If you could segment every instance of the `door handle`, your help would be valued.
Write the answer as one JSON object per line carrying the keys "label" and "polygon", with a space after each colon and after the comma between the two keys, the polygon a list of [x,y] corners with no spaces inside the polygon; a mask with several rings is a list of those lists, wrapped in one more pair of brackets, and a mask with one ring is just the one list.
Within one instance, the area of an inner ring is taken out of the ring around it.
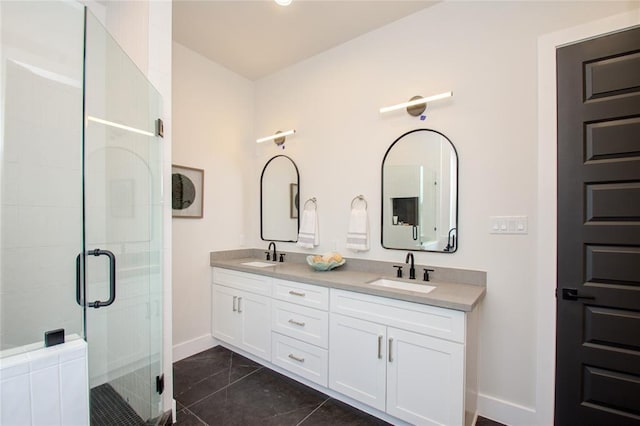
{"label": "door handle", "polygon": [[77,255],[76,260],[76,301],[78,305],[83,306],[83,304],[81,298],[81,258],[82,254],[81,253]]}
{"label": "door handle", "polygon": [[236,304],[237,300],[237,296],[233,296],[233,308],[232,306],[233,312],[236,312],[237,311]]}
{"label": "door handle", "polygon": [[392,353],[392,348],[393,338],[389,338],[388,341],[388,361],[389,363],[393,362]]}
{"label": "door handle", "polygon": [[301,357],[296,356],[293,354],[289,354],[288,356],[289,358],[301,363],[304,363],[305,359]]}
{"label": "door handle", "polygon": [[242,297],[238,297],[238,310],[237,308],[238,313],[242,313],[241,305],[242,299]]}
{"label": "door handle", "polygon": [[384,336],[380,335],[378,337],[378,359],[382,359],[382,343],[383,337]]}
{"label": "door handle", "polygon": [[593,300],[596,298],[593,296],[582,296],[578,295],[578,290],[574,288],[563,288],[562,291],[562,299],[565,300],[575,301],[580,299],[589,300]]}
{"label": "door handle", "polygon": [[92,255],[97,257],[103,255],[109,257],[109,298],[106,302],[100,301],[91,302],[87,304],[87,306],[95,308],[105,307],[111,305],[115,301],[116,293],[116,260],[115,256],[112,252],[108,250],[95,249],[87,252],[88,255]]}

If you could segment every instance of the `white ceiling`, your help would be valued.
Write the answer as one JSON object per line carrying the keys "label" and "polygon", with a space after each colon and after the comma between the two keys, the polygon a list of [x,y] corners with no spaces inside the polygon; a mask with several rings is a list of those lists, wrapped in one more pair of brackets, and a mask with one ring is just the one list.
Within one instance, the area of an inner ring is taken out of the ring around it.
{"label": "white ceiling", "polygon": [[173,39],[200,54],[251,80],[255,80],[343,43],[365,33],[433,5],[437,1],[415,0],[372,0],[294,0],[290,6],[283,7],[270,0],[253,1],[237,0],[173,0]]}

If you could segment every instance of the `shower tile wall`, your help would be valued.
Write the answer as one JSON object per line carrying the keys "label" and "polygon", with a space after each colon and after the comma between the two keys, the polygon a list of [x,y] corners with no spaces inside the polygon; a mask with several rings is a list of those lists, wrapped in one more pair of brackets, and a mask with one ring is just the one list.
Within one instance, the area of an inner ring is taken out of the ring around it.
{"label": "shower tile wall", "polygon": [[81,334],[81,312],[75,301],[75,257],[82,249],[81,171],[83,12],[81,7],[69,3],[39,2],[1,2],[0,9],[3,71],[2,76],[0,142],[1,170],[0,205],[0,350],[43,340],[44,331],[62,327],[69,333]]}
{"label": "shower tile wall", "polygon": [[83,340],[78,338],[59,345],[30,351],[3,358],[0,365],[0,424],[7,425],[80,425],[87,424],[89,417],[87,366],[87,343]]}

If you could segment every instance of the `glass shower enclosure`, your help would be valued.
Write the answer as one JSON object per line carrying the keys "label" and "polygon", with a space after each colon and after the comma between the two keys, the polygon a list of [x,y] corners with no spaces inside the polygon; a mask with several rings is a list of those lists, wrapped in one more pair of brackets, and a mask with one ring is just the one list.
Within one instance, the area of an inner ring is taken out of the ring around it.
{"label": "glass shower enclosure", "polygon": [[0,87],[0,358],[42,346],[44,332],[64,328],[67,340],[81,338],[88,342],[91,424],[143,424],[161,415],[162,367],[162,197],[161,96],[100,23],[84,6],[74,2],[0,1],[1,83]]}

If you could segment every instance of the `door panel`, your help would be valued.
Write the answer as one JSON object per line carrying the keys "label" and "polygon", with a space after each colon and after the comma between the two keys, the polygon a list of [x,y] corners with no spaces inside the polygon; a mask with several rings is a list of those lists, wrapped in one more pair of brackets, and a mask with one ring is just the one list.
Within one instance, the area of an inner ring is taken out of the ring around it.
{"label": "door panel", "polygon": [[464,373],[464,346],[465,345],[388,327],[388,339],[393,341],[391,358],[387,365],[387,413],[414,424],[429,425],[460,425],[464,423],[464,402],[463,397]]}
{"label": "door panel", "polygon": [[386,362],[387,350],[386,327],[372,322],[360,320],[332,313],[330,317],[329,372],[329,387],[348,396],[382,411],[385,411],[386,377]]}
{"label": "door panel", "polygon": [[[156,390],[156,377],[161,375],[162,365],[162,187],[162,147],[160,138],[156,134],[156,121],[160,117],[161,99],[144,75],[95,18],[87,12],[86,23],[84,130],[84,177],[85,299],[88,303],[113,299],[113,304],[98,308],[86,307],[86,338],[89,345],[90,387],[95,388],[106,384],[118,393],[144,421],[157,417],[161,412],[160,395]],[[113,257],[91,255],[97,248]],[[118,422],[107,416],[105,422]]]}
{"label": "door panel", "polygon": [[640,331],[640,53],[640,29],[633,29],[561,48],[557,50],[558,78],[558,241],[556,399],[556,424],[613,425],[639,424],[640,420],[640,354],[638,350]]}
{"label": "door panel", "polygon": [[271,360],[271,298],[240,291],[238,301],[238,311],[241,315],[242,338],[241,347],[251,353],[269,361]]}
{"label": "door panel", "polygon": [[237,312],[237,291],[223,286],[214,285],[212,291],[212,305],[213,309],[212,326],[212,334],[224,341],[234,345],[239,345],[240,327],[240,317]]}

